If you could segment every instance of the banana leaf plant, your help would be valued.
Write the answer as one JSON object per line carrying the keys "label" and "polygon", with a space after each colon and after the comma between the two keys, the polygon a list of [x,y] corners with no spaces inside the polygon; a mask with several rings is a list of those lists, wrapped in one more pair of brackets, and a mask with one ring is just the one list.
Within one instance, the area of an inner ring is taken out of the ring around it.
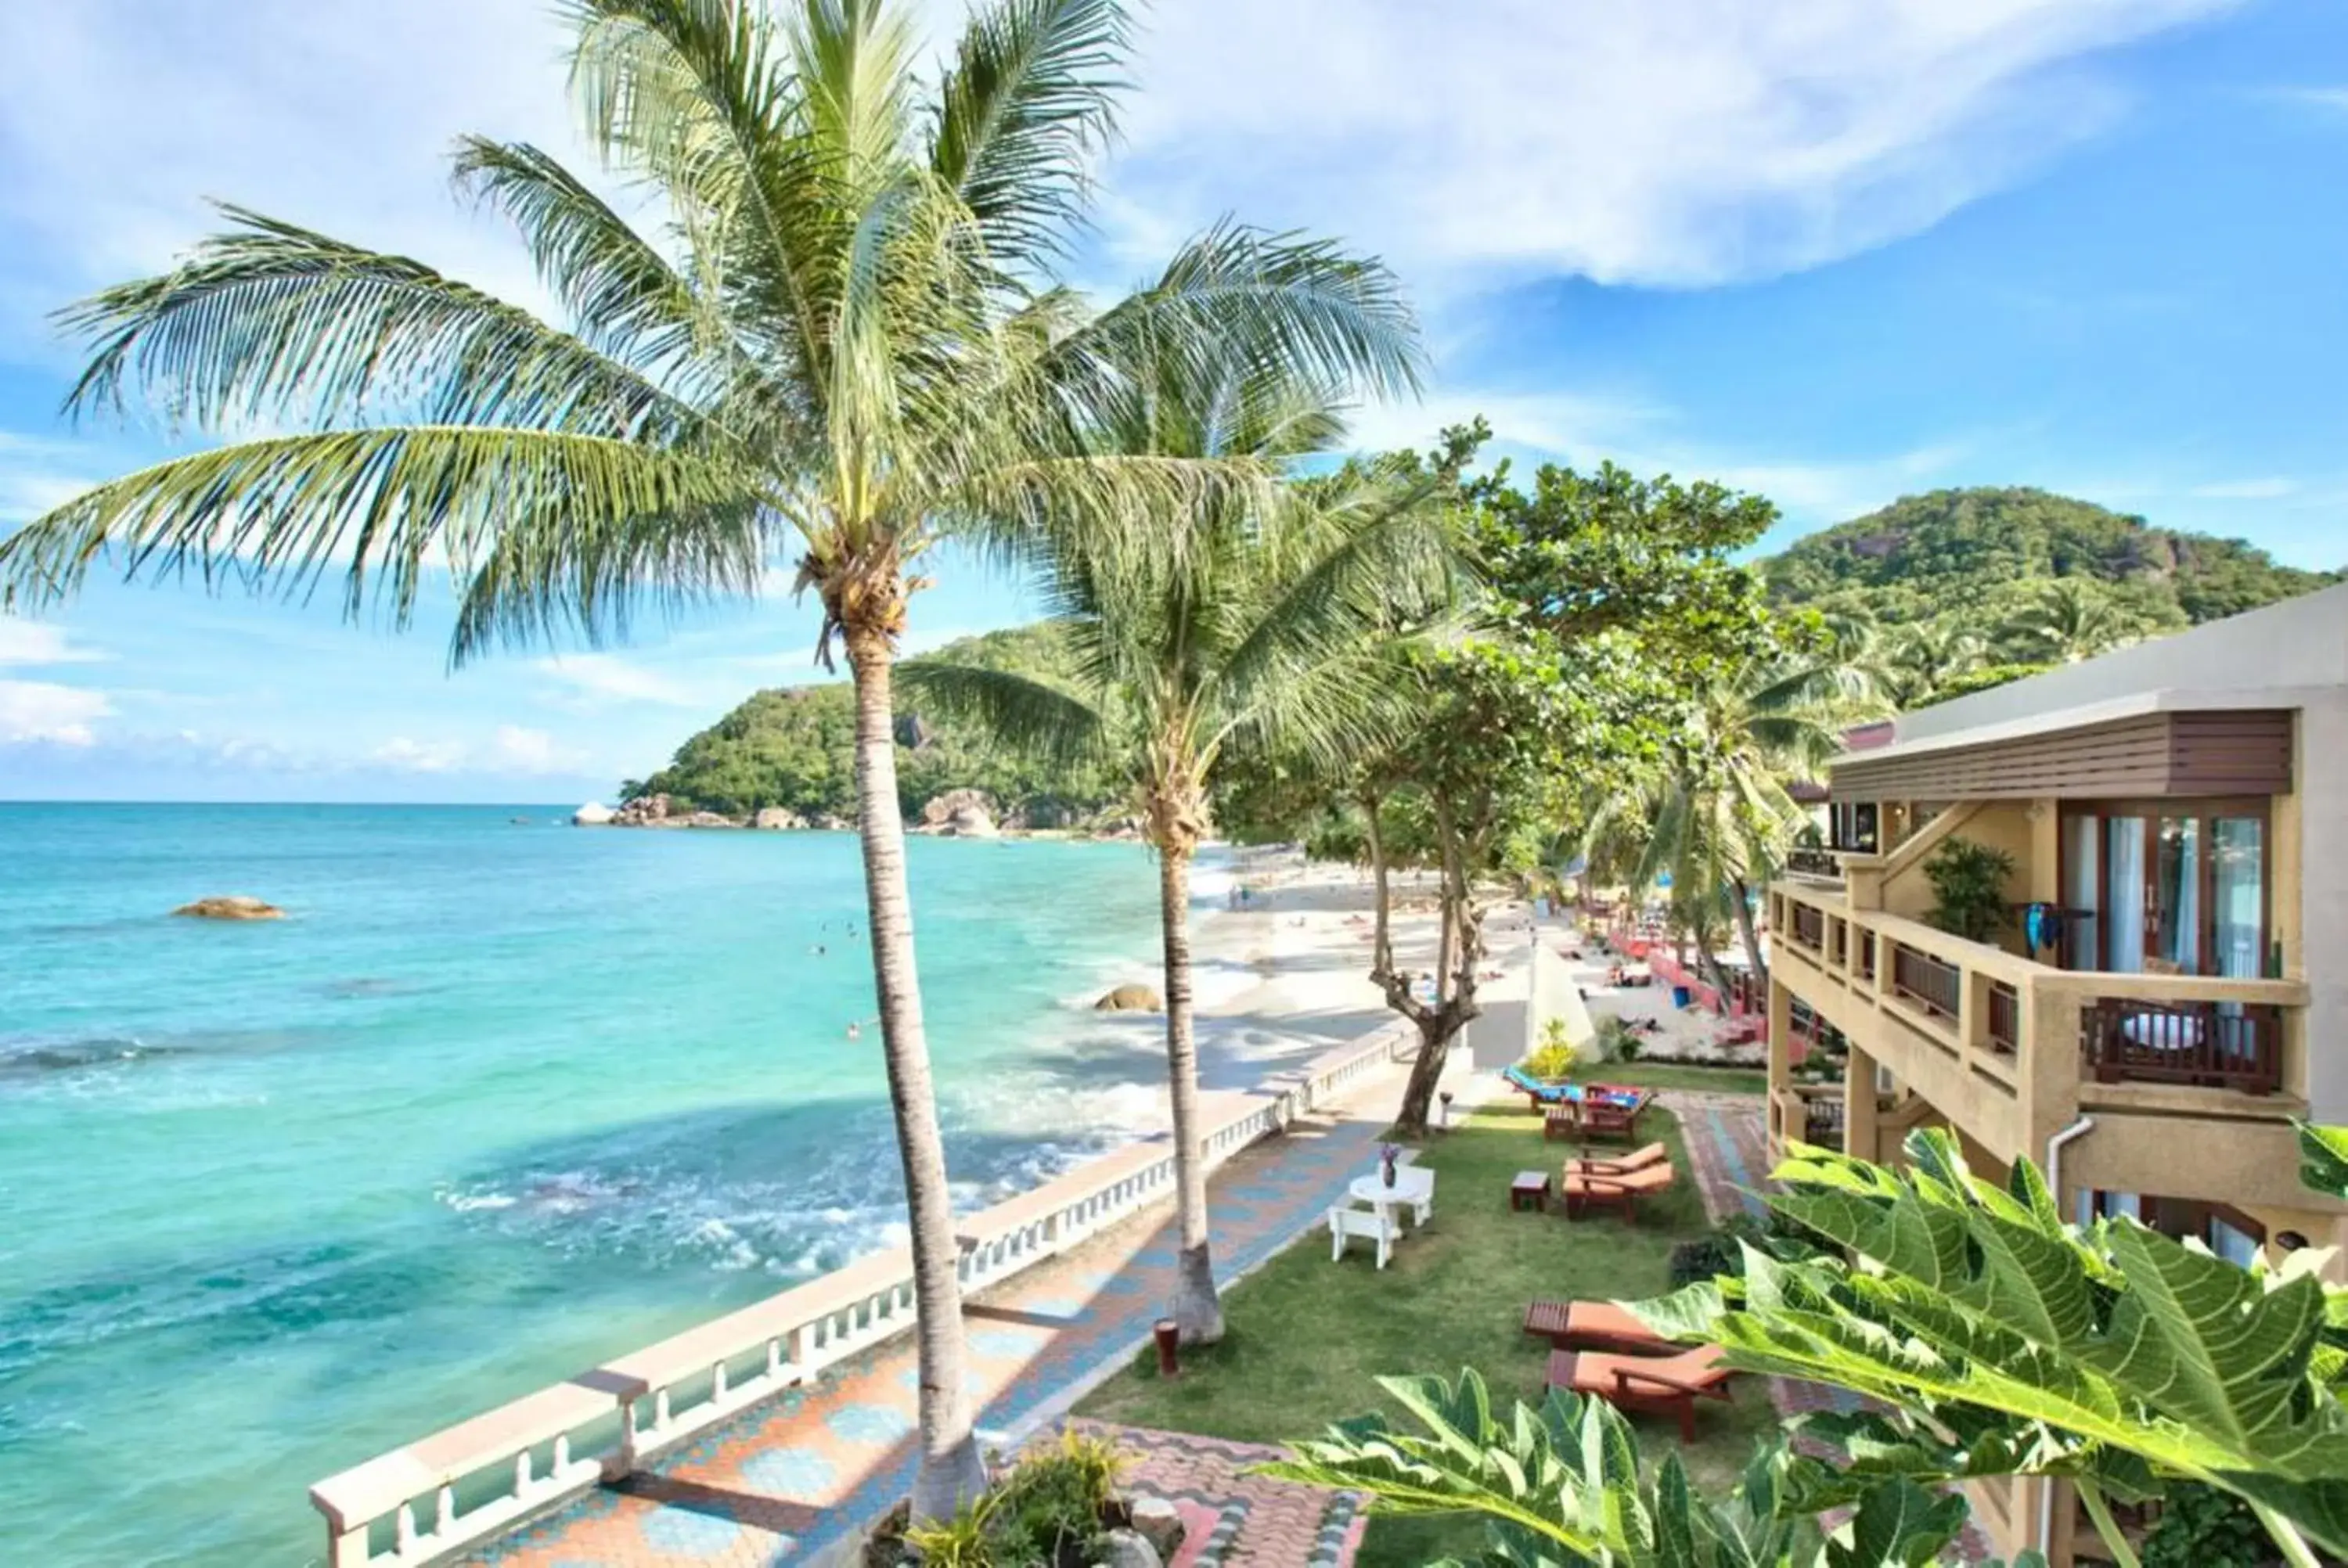
{"label": "banana leaf plant", "polygon": [[[1744,1278],[1701,1284],[1633,1308],[1659,1332],[1722,1345],[1737,1368],[1831,1385],[1869,1397],[1884,1412],[1809,1423],[1812,1434],[1841,1443],[1848,1464],[1794,1466],[1788,1481],[1814,1506],[1895,1474],[1918,1484],[2003,1473],[2072,1479],[2096,1528],[2124,1568],[2136,1559],[2109,1513],[2109,1499],[2157,1495],[2170,1479],[2191,1479],[2234,1492],[2250,1505],[2290,1563],[2314,1568],[2316,1549],[2348,1556],[2348,1413],[2341,1400],[2348,1362],[2348,1293],[2319,1279],[2322,1254],[2294,1252],[2279,1266],[2245,1269],[2123,1218],[2066,1225],[2039,1172],[2024,1160],[2003,1185],[1973,1175],[1947,1132],[1929,1129],[1907,1141],[1911,1167],[1899,1172],[1798,1143],[1777,1171],[1769,1206],[1840,1249],[1790,1260],[1746,1245]],[[2348,1132],[2307,1128],[2301,1138],[2310,1185],[2348,1193]]]}
{"label": "banana leaf plant", "polygon": [[[1374,1414],[1334,1426],[1320,1439],[1292,1445],[1293,1459],[1262,1467],[1262,1474],[1368,1495],[1374,1512],[1394,1515],[1478,1514],[1488,1527],[1480,1568],[1923,1568],[1954,1542],[1968,1520],[1962,1499],[1900,1474],[1885,1474],[1843,1497],[1848,1514],[1829,1531],[1816,1515],[1803,1461],[1779,1439],[1760,1446],[1728,1500],[1718,1502],[1696,1493],[1675,1454],[1643,1471],[1629,1422],[1609,1404],[1554,1389],[1539,1407],[1519,1402],[1507,1421],[1495,1414],[1482,1378],[1468,1368],[1455,1384],[1436,1377],[1385,1378],[1378,1384],[1415,1423],[1408,1430]],[[1455,1558],[1429,1568],[1465,1568]]]}

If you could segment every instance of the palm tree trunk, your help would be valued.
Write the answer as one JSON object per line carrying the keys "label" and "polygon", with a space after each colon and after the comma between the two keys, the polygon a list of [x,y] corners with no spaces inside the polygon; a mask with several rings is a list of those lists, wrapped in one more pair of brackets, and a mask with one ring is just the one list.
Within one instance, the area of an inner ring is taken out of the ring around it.
{"label": "palm tree trunk", "polygon": [[987,1480],[966,1389],[964,1328],[958,1270],[959,1254],[919,991],[894,753],[892,683],[893,647],[885,632],[850,629],[846,635],[857,707],[857,782],[870,934],[884,1058],[906,1192],[918,1316],[920,1461],[911,1501],[915,1520],[946,1519],[984,1490]]}
{"label": "palm tree trunk", "polygon": [[1179,1248],[1176,1287],[1168,1313],[1179,1325],[1180,1344],[1212,1344],[1222,1338],[1224,1325],[1212,1269],[1206,1180],[1200,1122],[1197,1050],[1193,1027],[1189,919],[1190,848],[1180,845],[1160,848],[1161,915],[1166,993],[1167,1051],[1175,1155]]}
{"label": "palm tree trunk", "polygon": [[1748,896],[1749,891],[1743,876],[1731,878],[1730,888],[1735,916],[1751,974],[1756,984],[1766,989],[1768,976],[1759,943]]}

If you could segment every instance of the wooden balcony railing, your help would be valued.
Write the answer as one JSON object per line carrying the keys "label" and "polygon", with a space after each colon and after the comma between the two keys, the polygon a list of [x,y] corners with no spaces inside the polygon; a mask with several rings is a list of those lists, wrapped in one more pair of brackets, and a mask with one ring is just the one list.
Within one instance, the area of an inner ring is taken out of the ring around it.
{"label": "wooden balcony railing", "polygon": [[[1789,880],[1772,886],[1772,907],[1786,942],[1792,1032],[1815,1047],[1826,1035],[1825,1019],[1811,1016],[1813,1003],[1843,1019],[1879,1016],[1898,1026],[1853,1037],[1855,1045],[1897,1070],[1906,1040],[1927,1045],[1940,1063],[1954,1061],[1969,1071],[1965,1082],[2013,1098],[2024,1092],[2026,1062],[2050,1067],[2046,1053],[2077,1063],[2079,1084],[2137,1083],[2259,1095],[2303,1093],[2305,983],[2294,980],[2216,976],[2101,973],[2054,968],[1989,944],[1972,942],[1884,910],[1853,907],[1843,894]],[[1798,1119],[1787,1117],[1783,1133],[1792,1136]]]}
{"label": "wooden balcony railing", "polygon": [[1993,982],[1989,990],[1985,1025],[1987,1037],[1992,1048],[2006,1056],[2017,1055],[2020,1037],[2019,994],[2013,985],[2002,980]]}
{"label": "wooden balcony railing", "polygon": [[2279,1008],[2211,1002],[2169,1002],[2100,998],[2083,1010],[2081,1044],[2085,1063],[2096,1081],[2167,1082],[2262,1094],[2274,1092],[2282,1083],[2282,1019]]}
{"label": "wooden balcony railing", "polygon": [[1894,993],[1924,1009],[1931,1016],[1953,1020],[1959,1015],[1963,971],[1954,964],[1896,941],[1891,947],[1891,981]]}
{"label": "wooden balcony railing", "polygon": [[1787,867],[1789,872],[1804,876],[1839,881],[1843,876],[1840,862],[1835,854],[1827,849],[1807,847],[1793,849],[1787,857]]}

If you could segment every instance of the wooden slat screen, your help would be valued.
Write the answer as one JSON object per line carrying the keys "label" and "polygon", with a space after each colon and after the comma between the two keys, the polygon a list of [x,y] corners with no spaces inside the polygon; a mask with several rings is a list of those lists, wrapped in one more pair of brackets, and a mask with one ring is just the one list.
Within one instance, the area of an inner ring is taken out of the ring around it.
{"label": "wooden slat screen", "polygon": [[2286,709],[2147,714],[2113,723],[1979,745],[1882,759],[1855,758],[1833,768],[1832,795],[1836,800],[1966,799],[2024,799],[2043,796],[2121,798],[2281,794],[2291,790],[2291,712]]}

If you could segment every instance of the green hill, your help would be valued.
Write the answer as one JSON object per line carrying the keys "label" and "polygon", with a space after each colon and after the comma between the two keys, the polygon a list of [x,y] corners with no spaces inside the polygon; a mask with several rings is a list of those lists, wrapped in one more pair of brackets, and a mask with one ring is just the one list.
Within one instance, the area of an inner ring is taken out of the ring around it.
{"label": "green hill", "polygon": [[[778,804],[809,817],[855,815],[853,693],[846,681],[759,691],[714,724],[685,741],[669,765],[641,783],[623,784],[623,794],[666,794],[676,810],[707,810],[737,816]],[[991,794],[1001,810],[1033,826],[1050,826],[1094,816],[1123,800],[1117,783],[1096,770],[1047,770],[994,745],[965,725],[932,719],[909,700],[901,701],[897,722],[900,797],[909,815],[947,790],[968,787]],[[1065,675],[1068,661],[1057,629],[1043,623],[959,641],[942,651],[955,659],[1055,682]]]}
{"label": "green hill", "polygon": [[1864,610],[1882,623],[1896,625],[1948,616],[1987,637],[2033,595],[2036,584],[2048,579],[2089,578],[2104,585],[2114,601],[2156,630],[2174,630],[2250,610],[2336,582],[2341,575],[2286,568],[2247,541],[2150,527],[2141,518],[2034,488],[1947,489],[1905,498],[1859,519],[1806,537],[1764,565],[1776,600],[1840,611]]}
{"label": "green hill", "polygon": [[[1811,535],[1761,564],[1776,602],[1863,613],[1890,627],[1941,620],[1979,634],[1993,652],[1987,666],[1931,683],[1914,701],[1935,700],[2029,672],[2025,653],[2003,629],[2050,579],[2090,578],[2137,627],[2156,633],[2243,611],[2324,586],[2341,576],[2287,568],[2243,540],[2159,528],[2086,502],[2027,488],[1969,488],[1912,496],[1859,519]],[[851,692],[844,682],[761,691],[681,747],[668,767],[624,793],[667,793],[678,807],[740,815],[778,804],[810,816],[854,815]],[[1004,812],[1036,826],[1085,819],[1123,804],[1117,782],[1099,773],[1047,770],[993,745],[971,728],[930,718],[906,701],[898,717],[900,794],[909,814],[950,788],[985,790]],[[948,651],[956,657],[1059,682],[1069,668],[1062,636],[1047,623],[960,641]]]}

